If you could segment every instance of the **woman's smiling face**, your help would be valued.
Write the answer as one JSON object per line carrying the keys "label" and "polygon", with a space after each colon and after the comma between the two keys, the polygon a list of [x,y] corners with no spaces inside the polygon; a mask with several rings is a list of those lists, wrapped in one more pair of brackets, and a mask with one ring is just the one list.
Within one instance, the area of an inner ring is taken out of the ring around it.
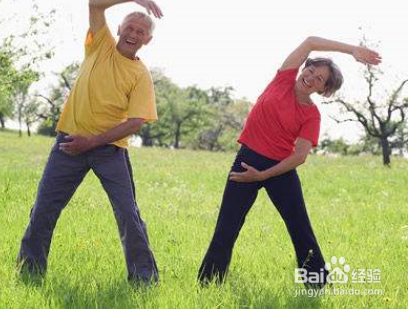
{"label": "woman's smiling face", "polygon": [[295,87],[295,90],[302,94],[306,95],[310,95],[315,92],[320,94],[324,92],[326,83],[330,75],[330,70],[326,65],[318,66],[311,65],[305,68],[304,68],[297,80]]}

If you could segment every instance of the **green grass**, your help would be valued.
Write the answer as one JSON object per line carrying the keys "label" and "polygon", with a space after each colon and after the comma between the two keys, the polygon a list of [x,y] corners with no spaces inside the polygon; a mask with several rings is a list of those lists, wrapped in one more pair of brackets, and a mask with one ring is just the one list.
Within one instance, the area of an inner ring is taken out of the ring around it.
{"label": "green grass", "polygon": [[223,287],[199,288],[196,282],[197,270],[213,233],[227,173],[236,153],[212,153],[183,150],[177,151],[153,148],[131,149],[131,156],[137,188],[138,203],[143,217],[147,224],[151,243],[160,269],[161,285],[152,288],[135,290],[127,283],[125,263],[114,217],[108,200],[96,177],[90,173],[60,217],[53,237],[47,276],[41,284],[24,283],[16,273],[15,261],[38,185],[53,139],[42,137],[20,138],[13,132],[2,132],[0,139],[0,308],[256,308],[406,308],[408,299],[407,268],[407,160],[394,158],[391,169],[383,168],[380,157],[348,157],[334,158],[311,156],[306,164],[299,169],[309,216],[326,259],[330,260],[331,256],[344,256],[351,268],[381,269],[381,283],[356,284],[352,283],[334,285],[340,287],[383,290],[383,295],[325,295],[320,297],[294,296],[296,287],[293,276],[296,265],[294,251],[284,224],[264,191],[260,192],[258,199],[248,216],[235,248],[229,275]]}

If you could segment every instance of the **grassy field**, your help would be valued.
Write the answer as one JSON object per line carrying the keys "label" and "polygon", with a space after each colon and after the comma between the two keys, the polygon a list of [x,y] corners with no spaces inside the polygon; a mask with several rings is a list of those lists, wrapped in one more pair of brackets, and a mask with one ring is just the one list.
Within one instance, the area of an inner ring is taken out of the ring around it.
{"label": "grassy field", "polygon": [[22,282],[16,271],[15,261],[38,185],[53,139],[44,137],[18,138],[14,132],[2,132],[0,139],[0,308],[250,308],[406,308],[408,299],[407,234],[407,160],[394,158],[392,168],[383,168],[380,157],[351,157],[333,158],[311,155],[306,164],[299,169],[308,211],[318,240],[327,261],[333,256],[344,256],[351,269],[381,269],[381,283],[358,283],[334,284],[336,288],[381,289],[384,295],[326,295],[312,298],[306,295],[294,297],[296,288],[302,285],[294,283],[295,256],[291,242],[283,222],[264,191],[260,192],[258,199],[248,216],[235,248],[229,276],[222,287],[199,288],[196,282],[197,270],[213,233],[227,173],[234,158],[235,153],[212,153],[183,150],[177,151],[152,148],[131,149],[131,158],[134,169],[139,207],[148,227],[151,243],[160,269],[161,285],[146,289],[134,289],[127,283],[125,263],[114,217],[108,200],[96,177],[90,173],[60,217],[53,237],[47,276],[40,285]]}

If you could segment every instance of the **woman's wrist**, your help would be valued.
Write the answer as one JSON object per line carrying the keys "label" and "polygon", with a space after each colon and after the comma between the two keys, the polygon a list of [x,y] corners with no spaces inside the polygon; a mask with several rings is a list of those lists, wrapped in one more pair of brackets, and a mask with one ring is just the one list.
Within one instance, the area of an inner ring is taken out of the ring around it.
{"label": "woman's wrist", "polygon": [[258,176],[260,176],[259,179],[260,177],[259,181],[263,181],[271,177],[269,173],[269,170],[271,169],[267,169],[267,170],[260,171],[260,175]]}

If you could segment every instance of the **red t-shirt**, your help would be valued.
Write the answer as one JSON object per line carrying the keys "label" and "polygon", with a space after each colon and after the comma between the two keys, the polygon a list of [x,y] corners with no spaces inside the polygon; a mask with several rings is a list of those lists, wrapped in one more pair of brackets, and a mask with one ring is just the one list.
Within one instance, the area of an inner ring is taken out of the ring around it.
{"label": "red t-shirt", "polygon": [[318,144],[321,117],[318,109],[315,104],[307,105],[302,105],[297,102],[294,92],[294,87],[296,80],[298,69],[289,69],[278,72],[273,80],[259,97],[256,103],[248,116],[245,126],[239,138],[238,142],[245,145],[260,154],[269,158],[276,160],[282,160],[292,154],[295,146],[296,139],[300,137],[311,141],[314,147]]}

